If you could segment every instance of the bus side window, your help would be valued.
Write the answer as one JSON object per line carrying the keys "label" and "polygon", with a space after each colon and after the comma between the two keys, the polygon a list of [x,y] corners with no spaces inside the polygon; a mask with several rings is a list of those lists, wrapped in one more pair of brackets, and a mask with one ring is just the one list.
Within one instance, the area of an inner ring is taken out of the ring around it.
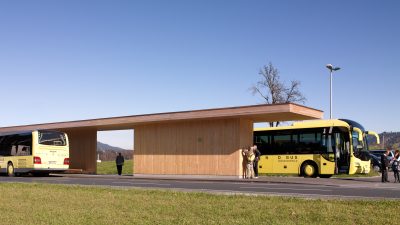
{"label": "bus side window", "polygon": [[8,156],[27,155],[31,155],[32,143],[32,135],[30,134],[23,134],[21,135],[12,135],[0,137],[0,155],[3,156]]}
{"label": "bus side window", "polygon": [[299,134],[298,154],[312,154],[319,153],[320,149],[320,141],[318,140],[317,133],[310,131],[305,131]]}
{"label": "bus side window", "polygon": [[18,148],[17,155],[20,156],[25,156],[30,155],[30,149],[29,151],[30,147],[28,146],[22,145],[18,145],[18,146],[17,150]]}
{"label": "bus side window", "polygon": [[273,146],[274,150],[274,154],[287,154],[294,150],[291,150],[291,149],[293,145],[292,142],[292,135],[288,134],[276,134],[278,135],[274,135],[274,144]]}
{"label": "bus side window", "polygon": [[23,134],[18,136],[16,140],[18,144],[17,153],[18,156],[22,156],[31,155],[30,152],[30,150],[32,146],[32,135],[30,134]]}
{"label": "bus side window", "polygon": [[5,145],[5,143],[6,137],[2,136],[4,137],[0,137],[0,156],[5,156],[7,151]]}
{"label": "bus side window", "polygon": [[270,135],[264,132],[263,132],[258,131],[254,133],[254,142],[257,146],[259,151],[260,151],[261,155],[270,154],[272,154],[271,139],[272,139]]}
{"label": "bus side window", "polygon": [[17,154],[17,146],[16,145],[12,145],[11,147],[11,151],[10,155],[12,156],[16,156]]}

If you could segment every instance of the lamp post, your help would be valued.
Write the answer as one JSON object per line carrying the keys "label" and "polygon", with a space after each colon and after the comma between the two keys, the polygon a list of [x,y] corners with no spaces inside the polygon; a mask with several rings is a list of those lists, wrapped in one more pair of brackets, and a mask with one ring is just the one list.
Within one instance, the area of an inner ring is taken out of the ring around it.
{"label": "lamp post", "polygon": [[334,71],[340,70],[340,67],[333,67],[333,65],[331,64],[327,64],[326,66],[330,71],[330,119],[332,119],[332,75]]}

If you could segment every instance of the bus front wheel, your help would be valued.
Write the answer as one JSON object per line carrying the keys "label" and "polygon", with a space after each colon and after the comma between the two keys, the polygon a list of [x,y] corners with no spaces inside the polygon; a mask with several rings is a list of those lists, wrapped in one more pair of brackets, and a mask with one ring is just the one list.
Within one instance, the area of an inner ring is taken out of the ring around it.
{"label": "bus front wheel", "polygon": [[14,167],[12,163],[8,163],[7,168],[7,175],[11,177],[15,176],[15,174]]}
{"label": "bus front wheel", "polygon": [[301,172],[304,177],[313,177],[313,178],[317,177],[318,171],[317,166],[312,162],[304,162],[302,166]]}

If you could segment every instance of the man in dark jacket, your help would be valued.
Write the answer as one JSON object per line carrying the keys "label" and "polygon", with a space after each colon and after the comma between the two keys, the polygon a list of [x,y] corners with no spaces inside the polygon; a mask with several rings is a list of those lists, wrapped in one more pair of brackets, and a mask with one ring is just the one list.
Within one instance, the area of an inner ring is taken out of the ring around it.
{"label": "man in dark jacket", "polygon": [[255,155],[255,159],[253,164],[254,170],[255,178],[258,178],[258,163],[260,159],[261,154],[257,147],[257,145],[255,145],[254,144],[253,149]]}
{"label": "man in dark jacket", "polygon": [[382,169],[381,167],[382,176],[382,180],[383,184],[385,182],[389,182],[388,179],[388,173],[389,161],[388,156],[390,152],[390,151],[388,148],[385,153],[382,155],[381,156],[381,163]]}
{"label": "man in dark jacket", "polygon": [[124,163],[124,158],[121,154],[120,152],[119,154],[116,158],[116,163],[118,174],[119,175],[123,174],[122,173],[122,167]]}

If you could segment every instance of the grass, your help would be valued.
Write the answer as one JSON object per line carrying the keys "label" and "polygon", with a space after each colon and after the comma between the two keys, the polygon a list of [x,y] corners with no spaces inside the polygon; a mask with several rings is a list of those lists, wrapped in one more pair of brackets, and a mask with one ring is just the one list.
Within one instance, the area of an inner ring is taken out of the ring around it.
{"label": "grass", "polygon": [[[117,170],[116,166],[115,161],[102,161],[101,163],[97,163],[97,174],[117,174]],[[131,175],[133,174],[133,160],[125,160],[124,166],[123,167],[122,174],[126,174]]]}
{"label": "grass", "polygon": [[379,201],[365,200],[318,200],[280,197],[233,195],[218,195],[203,193],[191,193],[153,190],[127,189],[117,189],[101,187],[74,186],[43,184],[32,184],[0,183],[1,199],[0,209],[2,213],[0,224],[379,224],[395,224],[395,218],[387,215],[386,211],[396,212],[400,210],[400,206],[397,201],[383,200]]}
{"label": "grass", "polygon": [[335,175],[332,177],[343,178],[360,177],[371,177],[380,176],[380,173],[373,170],[370,170],[370,173],[366,174],[352,174],[354,175],[344,174]]}

